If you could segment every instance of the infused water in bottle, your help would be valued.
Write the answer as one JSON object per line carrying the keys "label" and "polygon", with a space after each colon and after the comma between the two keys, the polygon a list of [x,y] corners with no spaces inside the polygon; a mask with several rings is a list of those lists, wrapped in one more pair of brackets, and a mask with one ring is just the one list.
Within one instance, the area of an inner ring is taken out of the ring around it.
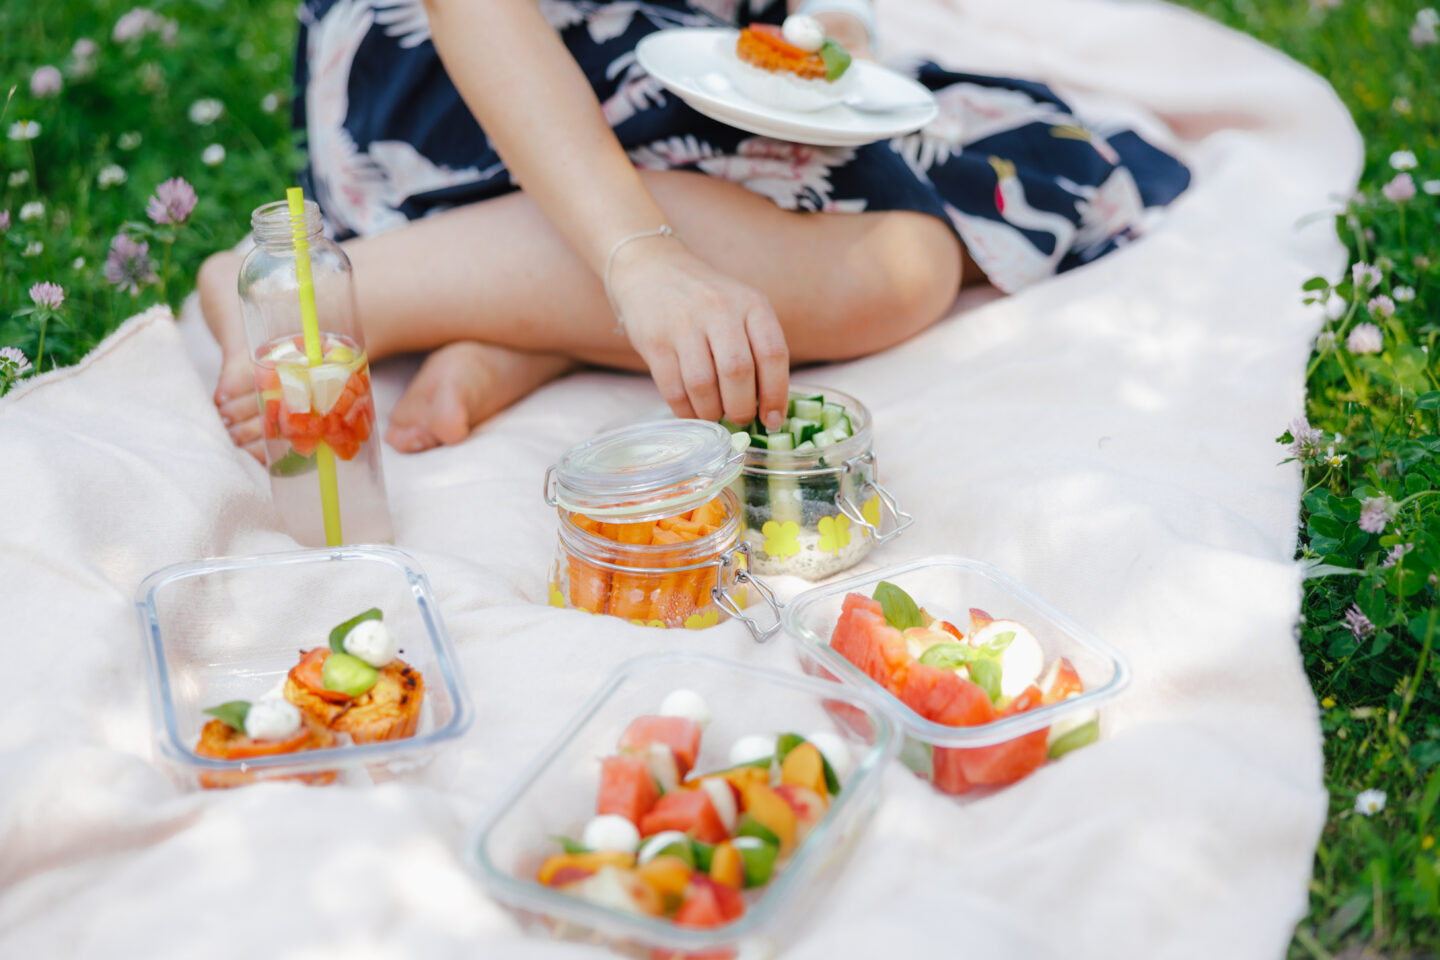
{"label": "infused water in bottle", "polygon": [[[351,265],[341,247],[323,235],[320,211],[314,202],[305,202],[303,224],[296,226],[284,201],[257,207],[251,218],[255,244],[241,264],[239,294],[255,375],[273,501],[288,531],[301,544],[319,548],[327,545],[324,491],[333,465],[330,544],[392,542],[393,533],[383,476],[365,343],[357,317]],[[301,233],[308,251],[319,337],[319,362],[312,361],[305,341],[294,233]]]}

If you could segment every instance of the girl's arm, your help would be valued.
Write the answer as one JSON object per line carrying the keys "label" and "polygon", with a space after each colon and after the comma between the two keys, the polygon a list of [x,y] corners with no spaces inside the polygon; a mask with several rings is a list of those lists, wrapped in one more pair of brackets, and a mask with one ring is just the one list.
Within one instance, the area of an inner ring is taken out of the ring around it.
{"label": "girl's arm", "polygon": [[[622,238],[657,228],[667,220],[607,124],[587,79],[533,0],[426,0],[434,43],[453,82],[520,186],[592,270],[601,275],[611,251]],[[611,268],[611,287],[632,345],[647,364],[664,398],[677,415],[748,422],[758,411],[763,422],[778,424],[785,414],[788,395],[788,351],[778,322],[764,295],[710,268],[673,237],[634,240],[620,249]]]}

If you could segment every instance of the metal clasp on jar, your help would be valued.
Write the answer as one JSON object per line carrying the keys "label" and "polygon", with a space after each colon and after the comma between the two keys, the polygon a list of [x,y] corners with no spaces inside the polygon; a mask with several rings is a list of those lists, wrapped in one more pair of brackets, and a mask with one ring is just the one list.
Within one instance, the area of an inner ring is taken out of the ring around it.
{"label": "metal clasp on jar", "polygon": [[[914,522],[914,516],[900,509],[893,495],[879,483],[875,457],[871,450],[844,461],[841,488],[836,499],[837,506],[852,522],[867,530],[876,543],[882,544],[896,537]],[[862,506],[858,506],[847,492],[848,486],[843,480],[855,478],[863,504],[867,491],[872,491],[881,508],[876,523],[871,523],[864,515]],[[881,532],[887,525],[891,528],[886,532]],[[862,471],[862,466],[870,469]]]}
{"label": "metal clasp on jar", "polygon": [[[742,621],[756,642],[764,643],[781,628],[781,606],[774,594],[766,584],[748,572],[750,550],[748,542],[742,541],[716,559],[717,574],[716,584],[711,590],[712,597],[718,606],[732,617]],[[759,621],[744,612],[730,594],[726,575],[730,573],[734,585],[752,584],[775,618],[774,623],[767,627],[762,627]],[[744,554],[745,564],[737,563],[736,554]]]}

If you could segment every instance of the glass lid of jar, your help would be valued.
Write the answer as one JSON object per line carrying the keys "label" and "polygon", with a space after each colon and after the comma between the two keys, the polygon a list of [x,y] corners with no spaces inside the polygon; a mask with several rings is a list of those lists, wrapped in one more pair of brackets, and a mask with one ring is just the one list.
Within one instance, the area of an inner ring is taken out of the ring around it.
{"label": "glass lid of jar", "polygon": [[663,420],[638,423],[605,432],[572,447],[562,459],[547,471],[545,491],[548,504],[594,517],[637,521],[681,514],[710,500],[738,476],[744,454],[736,449],[728,430],[716,423],[697,420]]}

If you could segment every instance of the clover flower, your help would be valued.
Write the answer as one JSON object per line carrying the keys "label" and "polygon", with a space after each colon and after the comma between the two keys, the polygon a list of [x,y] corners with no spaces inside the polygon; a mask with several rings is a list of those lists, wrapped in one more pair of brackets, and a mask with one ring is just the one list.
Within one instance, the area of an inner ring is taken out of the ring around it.
{"label": "clover flower", "polygon": [[1352,266],[1352,281],[1356,287],[1367,291],[1376,287],[1382,280],[1381,271],[1376,267],[1364,262],[1358,262]]}
{"label": "clover flower", "polygon": [[31,95],[37,98],[47,98],[57,95],[63,87],[63,77],[60,70],[52,65],[42,65],[32,73],[29,83]]}
{"label": "clover flower", "polygon": [[33,303],[37,306],[44,306],[57,311],[63,303],[65,298],[64,290],[61,286],[52,282],[41,282],[31,286],[28,292]]}
{"label": "clover flower", "polygon": [[1310,426],[1306,417],[1302,415],[1294,419],[1288,428],[1293,440],[1289,449],[1293,456],[1303,460],[1312,458],[1319,455],[1324,434],[1319,430]]}
{"label": "clover flower", "polygon": [[45,204],[41,201],[31,201],[22,205],[19,216],[22,222],[30,222],[43,218],[45,213]]}
{"label": "clover flower", "polygon": [[1374,634],[1376,629],[1372,621],[1359,609],[1358,605],[1353,604],[1345,611],[1344,618],[1345,625],[1357,639],[1364,639]]}
{"label": "clover flower", "polygon": [[121,132],[117,140],[117,145],[121,150],[130,151],[139,147],[142,141],[142,135],[137,131],[132,131]]}
{"label": "clover flower", "polygon": [[22,257],[29,258],[38,257],[44,250],[44,244],[40,241],[32,241],[26,245],[22,253]]}
{"label": "clover flower", "polygon": [[8,138],[13,141],[27,141],[36,139],[42,131],[41,125],[37,122],[32,120],[18,120],[10,125],[7,132]]}
{"label": "clover flower", "polygon": [[1413,287],[1405,286],[1398,286],[1393,291],[1394,300],[1398,303],[1407,303],[1415,300],[1415,291]]}
{"label": "clover flower", "polygon": [[1399,150],[1392,153],[1389,158],[1389,163],[1391,167],[1397,171],[1407,171],[1415,169],[1418,164],[1417,158],[1413,151],[1407,150]]}
{"label": "clover flower", "polygon": [[155,224],[180,224],[185,222],[197,203],[197,197],[192,186],[182,178],[176,177],[162,182],[147,203],[146,214]]}
{"label": "clover flower", "polygon": [[1393,546],[1382,563],[1382,567],[1387,569],[1393,567],[1407,554],[1414,550],[1415,546],[1413,543],[1402,543]]}
{"label": "clover flower", "polygon": [[99,50],[98,44],[92,39],[83,37],[76,40],[72,47],[71,56],[77,59],[88,59],[97,55]]}
{"label": "clover flower", "polygon": [[1390,181],[1382,186],[1381,192],[1388,200],[1398,203],[1408,202],[1416,196],[1417,189],[1412,175],[1408,173],[1399,173]]}
{"label": "clover flower", "polygon": [[11,218],[9,209],[0,210],[0,234],[8,233],[11,226]]}
{"label": "clover flower", "polygon": [[97,184],[102,190],[125,183],[128,178],[126,171],[117,164],[111,164],[102,168],[97,175]]}
{"label": "clover flower", "polygon": [[1395,314],[1395,302],[1387,295],[1381,294],[1371,299],[1367,305],[1369,312],[1374,316],[1383,319],[1387,319]]}
{"label": "clover flower", "polygon": [[29,170],[22,168],[11,172],[8,177],[7,182],[9,186],[13,188],[22,186],[29,182],[30,178]]}
{"label": "clover flower", "polygon": [[1383,337],[1380,330],[1374,323],[1362,323],[1356,325],[1351,331],[1346,340],[1346,346],[1353,354],[1373,354],[1380,353],[1384,348]]}
{"label": "clover flower", "polygon": [[1414,46],[1421,47],[1434,44],[1440,41],[1440,34],[1437,34],[1437,26],[1440,26],[1440,16],[1434,8],[1425,8],[1417,12],[1414,22],[1409,33],[1409,38]]}
{"label": "clover flower", "polygon": [[125,43],[143,36],[147,32],[157,32],[164,20],[148,8],[136,7],[124,14],[117,20],[112,32],[112,40],[117,43]]}
{"label": "clover flower", "polygon": [[84,268],[86,264],[86,259],[82,256],[76,258],[71,262],[72,269],[79,271]]}
{"label": "clover flower", "polygon": [[1323,306],[1325,316],[1330,320],[1336,320],[1343,316],[1348,308],[1348,302],[1332,289]]}
{"label": "clover flower", "polygon": [[1316,337],[1315,344],[1315,350],[1319,353],[1323,353],[1333,348],[1336,338],[1334,331],[1327,330],[1322,332]]}
{"label": "clover flower", "polygon": [[0,348],[0,378],[17,378],[22,376],[31,369],[31,363],[22,351],[12,346]]}
{"label": "clover flower", "polygon": [[206,147],[202,154],[202,162],[207,166],[214,167],[219,165],[225,160],[226,154],[225,148],[221,144],[215,143]]}
{"label": "clover flower", "polygon": [[209,125],[218,120],[224,111],[223,104],[219,100],[212,98],[205,98],[192,103],[188,111],[188,115],[191,122],[200,125]]}
{"label": "clover flower", "polygon": [[1392,102],[1392,110],[1396,113],[1402,115],[1409,115],[1412,111],[1412,105],[1408,98],[1403,96],[1396,96]]}
{"label": "clover flower", "polygon": [[1364,816],[1370,816],[1383,811],[1386,801],[1386,792],[1376,789],[1368,789],[1358,794],[1355,801],[1355,812]]}
{"label": "clover flower", "polygon": [[155,282],[158,278],[153,260],[148,256],[148,243],[136,241],[123,233],[114,237],[104,268],[104,275],[107,281],[121,290],[128,292],[133,296],[138,294],[141,286]]}
{"label": "clover flower", "polygon": [[1367,498],[1362,505],[1358,521],[1359,527],[1366,532],[1377,534],[1383,533],[1388,524],[1393,518],[1395,510],[1395,503],[1389,496],[1383,495],[1379,497]]}
{"label": "clover flower", "polygon": [[279,107],[280,103],[280,99],[277,93],[272,92],[267,94],[262,98],[261,105],[263,112],[267,113],[274,113]]}

